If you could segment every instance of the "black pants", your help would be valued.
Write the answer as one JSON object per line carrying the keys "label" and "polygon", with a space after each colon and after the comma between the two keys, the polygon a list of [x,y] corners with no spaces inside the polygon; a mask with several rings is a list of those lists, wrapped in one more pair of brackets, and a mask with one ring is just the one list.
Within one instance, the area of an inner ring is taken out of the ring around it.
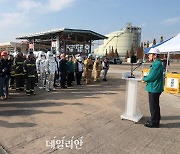
{"label": "black pants", "polygon": [[56,86],[56,80],[60,79],[59,78],[59,74],[56,70],[55,73],[54,80],[54,84],[53,84],[55,88]]}
{"label": "black pants", "polygon": [[80,83],[82,76],[82,72],[77,72],[76,75],[77,85],[80,85]]}
{"label": "black pants", "polygon": [[74,81],[74,72],[69,72],[67,75],[67,85],[70,86],[72,85],[72,81]]}
{"label": "black pants", "polygon": [[10,87],[13,88],[15,87],[15,76],[10,76]]}
{"label": "black pants", "polygon": [[60,75],[61,79],[60,81],[61,85],[61,88],[64,88],[66,84],[67,73],[61,73]]}
{"label": "black pants", "polygon": [[26,93],[29,94],[33,94],[34,92],[34,90],[36,79],[35,77],[27,77],[26,84]]}
{"label": "black pants", "polygon": [[16,86],[16,90],[24,90],[24,75],[17,75],[15,76]]}
{"label": "black pants", "polygon": [[151,122],[154,123],[159,123],[160,119],[161,119],[160,110],[159,100],[161,93],[153,93],[149,92],[149,104],[151,116]]}

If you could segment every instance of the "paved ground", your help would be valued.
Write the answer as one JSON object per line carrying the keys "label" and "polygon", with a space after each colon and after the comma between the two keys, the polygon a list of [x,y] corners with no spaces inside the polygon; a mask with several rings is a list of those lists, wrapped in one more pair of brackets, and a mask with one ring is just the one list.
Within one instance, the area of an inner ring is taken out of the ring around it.
{"label": "paved ground", "polygon": [[[3,153],[3,149],[10,154],[60,154],[58,153],[67,154],[127,154],[131,153],[144,154],[149,154],[153,153],[160,154],[178,154],[180,151],[180,95],[175,95],[163,93],[161,97],[161,110],[162,118],[160,128],[147,128],[143,126],[144,123],[149,117],[148,99],[147,94],[144,90],[145,84],[140,82],[138,96],[139,110],[144,116],[139,122],[135,124],[131,121],[120,119],[120,115],[124,112],[126,89],[126,85],[125,81],[121,79],[121,73],[130,68],[129,65],[116,65],[112,66],[108,75],[108,82],[93,83],[92,85],[75,86],[66,90],[59,89],[55,92],[51,93],[45,92],[42,90],[37,90],[37,96],[28,97],[23,93],[18,94],[11,90],[11,99],[0,102],[0,146],[0,154]],[[83,143],[80,150],[78,150],[74,147],[71,149],[67,147],[63,149],[52,149],[46,146],[46,141],[50,141],[54,139],[56,136],[55,140],[63,140],[63,136],[66,141],[76,140],[80,141],[82,136]],[[179,65],[174,65],[173,71],[178,71]],[[141,71],[140,68],[136,71]]]}

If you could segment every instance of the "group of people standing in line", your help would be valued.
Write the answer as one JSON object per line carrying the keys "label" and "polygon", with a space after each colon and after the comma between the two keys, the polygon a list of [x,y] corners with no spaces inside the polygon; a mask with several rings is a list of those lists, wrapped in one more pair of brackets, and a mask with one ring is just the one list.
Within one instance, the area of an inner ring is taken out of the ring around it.
{"label": "group of people standing in line", "polygon": [[8,55],[8,52],[4,51],[0,53],[0,100],[9,98],[9,92],[8,88],[16,89],[17,92],[26,91],[27,96],[35,95],[34,89],[37,82],[39,89],[44,89],[49,92],[50,91],[55,91],[56,83],[60,81],[60,87],[63,89],[73,86],[73,82],[76,78],[77,85],[81,85],[82,76],[84,73],[84,79],[87,84],[91,83],[92,73],[94,70],[94,81],[100,81],[100,76],[102,70],[103,72],[103,81],[107,81],[106,77],[109,67],[109,63],[107,58],[104,59],[102,63],[98,55],[93,63],[92,54],[89,54],[85,60],[78,54],[75,58],[71,55],[67,56],[64,52],[60,55],[54,54],[51,50],[46,53],[41,50],[36,58],[32,51],[30,51],[27,56],[20,52],[14,57],[13,55]]}

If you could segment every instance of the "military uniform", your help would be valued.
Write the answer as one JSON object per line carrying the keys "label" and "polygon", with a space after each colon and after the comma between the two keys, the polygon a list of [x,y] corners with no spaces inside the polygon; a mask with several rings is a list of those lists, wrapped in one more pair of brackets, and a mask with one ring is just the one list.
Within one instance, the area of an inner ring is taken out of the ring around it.
{"label": "military uniform", "polygon": [[89,84],[91,81],[92,72],[93,68],[93,63],[91,59],[89,58],[87,58],[84,62],[85,72],[86,80],[86,84]]}
{"label": "military uniform", "polygon": [[27,95],[34,94],[35,94],[34,91],[34,90],[36,79],[37,72],[36,71],[36,60],[33,58],[30,59],[29,57],[24,63],[24,69],[26,80],[26,93]]}

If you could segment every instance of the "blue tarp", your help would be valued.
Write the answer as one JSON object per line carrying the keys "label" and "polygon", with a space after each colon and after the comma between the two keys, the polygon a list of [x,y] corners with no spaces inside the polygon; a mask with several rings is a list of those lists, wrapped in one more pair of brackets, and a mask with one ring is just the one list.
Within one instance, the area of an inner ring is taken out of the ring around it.
{"label": "blue tarp", "polygon": [[154,48],[168,41],[174,37],[171,38],[166,40],[162,42],[151,47],[147,48],[144,49],[144,54],[148,54],[149,50],[152,48]]}

